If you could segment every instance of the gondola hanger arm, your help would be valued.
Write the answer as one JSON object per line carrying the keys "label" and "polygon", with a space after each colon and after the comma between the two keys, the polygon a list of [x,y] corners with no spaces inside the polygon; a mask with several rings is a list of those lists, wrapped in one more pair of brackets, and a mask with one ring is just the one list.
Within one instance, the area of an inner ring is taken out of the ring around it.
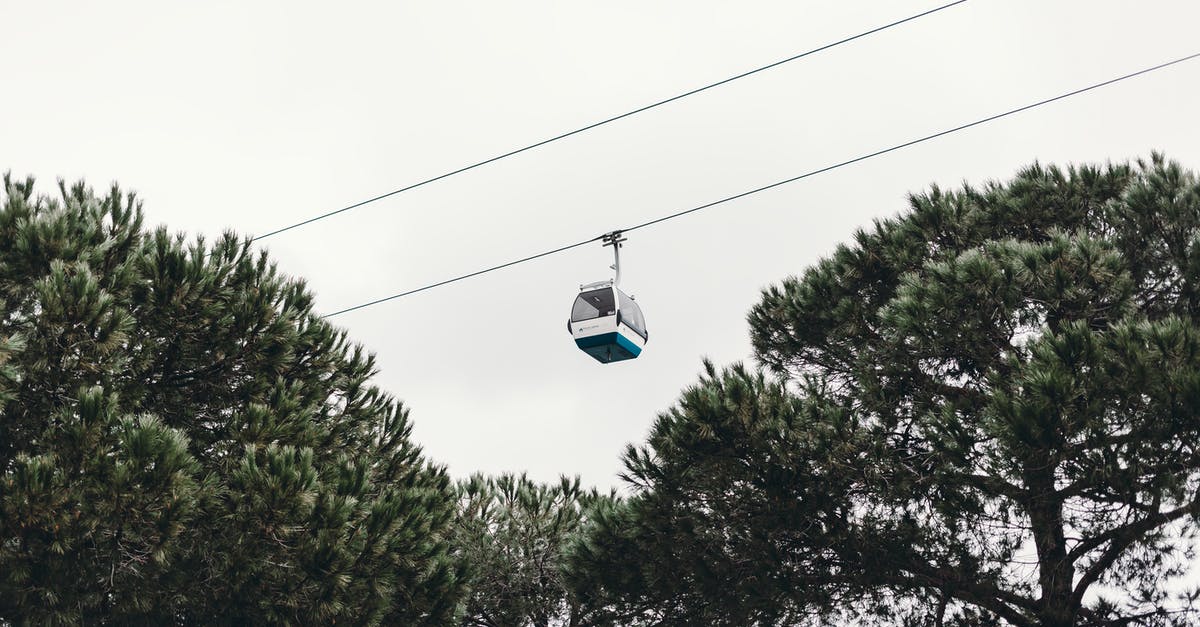
{"label": "gondola hanger arm", "polygon": [[603,247],[612,246],[614,250],[614,263],[611,267],[615,273],[613,281],[613,286],[619,286],[621,277],[619,251],[623,242],[627,240],[623,235],[621,229],[602,235]]}

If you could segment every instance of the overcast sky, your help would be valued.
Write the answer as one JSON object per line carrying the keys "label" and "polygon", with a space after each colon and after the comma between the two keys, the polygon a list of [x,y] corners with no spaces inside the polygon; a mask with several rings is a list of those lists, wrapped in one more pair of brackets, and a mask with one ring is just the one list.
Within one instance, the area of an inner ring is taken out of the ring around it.
{"label": "overcast sky", "polygon": [[[104,188],[114,180],[141,195],[149,224],[212,237],[227,229],[260,234],[943,4],[924,0],[747,2],[679,0],[315,3],[287,2],[1,2],[0,169],[37,176],[48,194],[59,176]],[[608,278],[611,253],[597,244],[337,317],[336,321],[379,357],[378,384],[411,407],[418,442],[457,477],[475,472],[526,471],[539,481],[574,473],[601,489],[617,484],[623,447],[643,440],[651,423],[696,377],[706,356],[721,365],[751,358],[745,316],[763,288],[807,267],[871,220],[902,212],[910,191],[1007,178],[1026,163],[1127,160],[1158,151],[1200,170],[1200,64],[1198,60],[632,233],[623,251],[623,287],[641,302],[652,338],[640,359],[603,366],[575,348],[564,324],[579,284]],[[285,272],[308,280],[321,311],[329,312],[645,221],[1197,51],[1198,1],[971,0],[934,15],[544,147],[262,241]]]}

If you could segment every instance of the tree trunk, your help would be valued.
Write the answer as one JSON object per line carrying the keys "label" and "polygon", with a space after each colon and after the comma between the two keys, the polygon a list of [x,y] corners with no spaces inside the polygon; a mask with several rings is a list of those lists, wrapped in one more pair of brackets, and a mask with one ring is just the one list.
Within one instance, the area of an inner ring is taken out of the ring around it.
{"label": "tree trunk", "polygon": [[1047,455],[1035,455],[1026,468],[1036,469],[1026,472],[1026,481],[1031,493],[1028,509],[1039,564],[1039,586],[1042,593],[1038,618],[1041,627],[1072,627],[1077,612],[1072,600],[1074,573],[1074,565],[1068,560],[1062,514],[1063,502],[1054,489],[1054,469]]}

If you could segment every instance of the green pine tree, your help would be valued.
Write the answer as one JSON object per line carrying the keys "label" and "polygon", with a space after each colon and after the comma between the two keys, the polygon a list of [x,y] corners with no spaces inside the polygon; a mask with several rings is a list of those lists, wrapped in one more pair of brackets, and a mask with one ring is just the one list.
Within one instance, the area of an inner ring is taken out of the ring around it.
{"label": "green pine tree", "polygon": [[562,478],[557,484],[539,484],[522,475],[504,474],[496,477],[474,476],[458,484],[459,506],[454,538],[455,549],[470,568],[469,591],[462,620],[463,627],[534,627],[596,625],[595,621],[580,604],[567,584],[562,571],[563,552],[568,543],[579,534],[595,509],[612,505],[616,496],[581,489],[579,479]]}
{"label": "green pine tree", "polygon": [[33,181],[6,178],[0,205],[0,624],[52,623],[147,624],[446,624],[454,620],[462,589],[462,567],[448,552],[455,505],[454,489],[443,470],[428,463],[411,440],[408,411],[369,383],[375,369],[373,357],[315,314],[303,283],[285,277],[246,241],[229,233],[212,244],[143,228],[140,203],[116,187],[100,197],[81,184],[61,187],[59,199],[35,195]]}
{"label": "green pine tree", "polygon": [[739,625],[813,624],[1087,626],[1198,624],[1194,591],[1176,578],[1189,568],[1200,507],[1200,183],[1196,175],[1156,155],[1149,162],[1099,167],[1029,167],[1008,183],[914,195],[908,213],[876,224],[798,277],[766,290],[748,317],[756,356],[766,373],[738,365],[722,370],[713,367],[657,420],[646,446],[631,448],[624,457],[635,496],[598,517],[590,535],[572,546],[571,579],[586,602],[628,622]]}

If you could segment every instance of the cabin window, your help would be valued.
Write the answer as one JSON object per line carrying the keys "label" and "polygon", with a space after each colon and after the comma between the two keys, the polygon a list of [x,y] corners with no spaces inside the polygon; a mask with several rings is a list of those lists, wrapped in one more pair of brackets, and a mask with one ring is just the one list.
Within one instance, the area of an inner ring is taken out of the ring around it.
{"label": "cabin window", "polygon": [[572,308],[571,321],[576,322],[614,315],[616,310],[612,288],[603,288],[579,294]]}
{"label": "cabin window", "polygon": [[621,321],[645,339],[647,337],[647,333],[643,316],[639,305],[623,292],[617,289],[620,300]]}

